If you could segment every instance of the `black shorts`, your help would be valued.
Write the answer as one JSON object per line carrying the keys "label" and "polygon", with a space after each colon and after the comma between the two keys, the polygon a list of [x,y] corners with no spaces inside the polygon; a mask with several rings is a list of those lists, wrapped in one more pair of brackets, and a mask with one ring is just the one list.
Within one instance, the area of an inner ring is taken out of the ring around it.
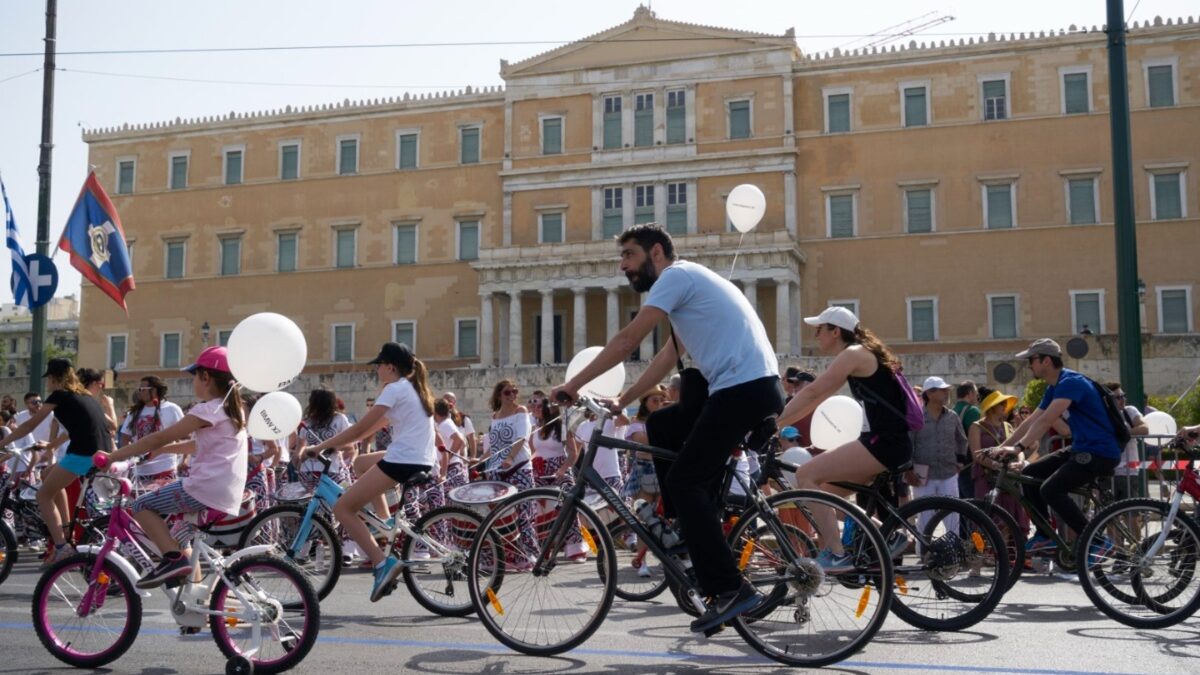
{"label": "black shorts", "polygon": [[885,433],[866,432],[860,435],[859,440],[876,460],[888,469],[893,471],[911,460],[913,452],[911,440],[907,432],[895,433]]}
{"label": "black shorts", "polygon": [[417,473],[424,471],[432,471],[431,466],[389,462],[381,459],[376,466],[386,475],[399,483],[403,483]]}

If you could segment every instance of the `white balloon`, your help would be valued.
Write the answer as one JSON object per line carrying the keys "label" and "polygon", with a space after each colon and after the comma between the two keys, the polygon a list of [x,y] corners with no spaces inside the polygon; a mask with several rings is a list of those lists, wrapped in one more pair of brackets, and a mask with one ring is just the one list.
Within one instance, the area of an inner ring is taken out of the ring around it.
{"label": "white balloon", "polygon": [[[619,396],[624,387],[625,381],[625,370],[622,362],[580,387],[580,393],[588,397],[609,398]],[[593,361],[603,348],[598,346],[592,346],[584,349],[575,355],[567,366],[566,379],[571,380]]]}
{"label": "white balloon", "polygon": [[234,329],[228,340],[227,349],[228,360],[231,371],[237,381],[251,390],[262,392],[271,392],[287,387],[303,369],[307,356],[307,346],[303,333],[292,320],[280,314],[265,312],[252,315],[241,321]]}
{"label": "white balloon", "polygon": [[302,417],[302,406],[295,397],[287,392],[276,391],[264,395],[256,403],[250,413],[247,429],[250,436],[259,440],[280,440],[286,438],[297,429]]}
{"label": "white balloon", "polygon": [[863,408],[854,398],[839,395],[828,398],[819,405],[812,418],[810,436],[813,446],[825,450],[832,450],[858,438],[862,430],[863,422]]}
{"label": "white balloon", "polygon": [[1161,411],[1155,411],[1144,416],[1143,421],[1148,427],[1148,436],[1145,440],[1145,444],[1152,447],[1159,447],[1169,442],[1170,438],[1154,438],[1154,436],[1167,437],[1174,437],[1178,431],[1176,420],[1168,413]]}
{"label": "white balloon", "polygon": [[[781,461],[798,467],[806,463],[812,459],[812,455],[804,448],[797,446],[790,448],[782,453],[779,457]],[[781,472],[781,479],[785,484],[794,489],[796,488],[795,475],[794,471],[785,468]]]}
{"label": "white balloon", "polygon": [[742,184],[734,188],[728,196],[726,203],[727,215],[733,225],[739,232],[746,233],[754,229],[764,216],[766,204],[765,196],[761,189],[752,184]]}

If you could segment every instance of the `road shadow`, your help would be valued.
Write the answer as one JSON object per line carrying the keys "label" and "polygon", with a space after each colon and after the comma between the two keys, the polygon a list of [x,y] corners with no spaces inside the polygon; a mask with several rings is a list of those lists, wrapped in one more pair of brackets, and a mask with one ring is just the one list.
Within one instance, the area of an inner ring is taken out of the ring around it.
{"label": "road shadow", "polygon": [[484,674],[489,675],[507,674],[552,675],[556,673],[573,673],[596,672],[583,670],[587,664],[581,660],[564,656],[533,657],[516,654],[497,654],[472,650],[441,650],[414,656],[405,663],[404,670],[409,671],[450,675]]}
{"label": "road shadow", "polygon": [[918,649],[925,647],[941,647],[971,644],[980,644],[997,640],[999,636],[993,634],[967,630],[951,632],[943,631],[929,631],[917,629],[910,630],[881,630],[872,638],[871,643],[888,644],[897,644]]}
{"label": "road shadow", "polygon": [[367,625],[385,628],[414,628],[435,629],[440,626],[464,626],[478,623],[474,616],[462,617],[445,617],[433,615],[384,616],[370,615],[348,615],[344,614],[332,615],[322,614],[321,623],[322,630],[335,630],[340,628]]}
{"label": "road shadow", "polygon": [[1061,605],[1001,602],[993,612],[986,618],[987,622],[998,621],[1017,623],[1057,623],[1061,622],[1072,623],[1108,620],[1099,610],[1089,611],[1087,607],[1083,607],[1076,605]]}
{"label": "road shadow", "polygon": [[1088,639],[1102,640],[1109,643],[1113,641],[1137,643],[1137,649],[1143,649],[1147,646],[1153,644],[1159,652],[1177,658],[1192,659],[1192,673],[1200,668],[1200,628],[1178,625],[1169,628],[1157,629],[1141,629],[1118,625],[1110,625],[1102,627],[1069,629],[1066,633]]}

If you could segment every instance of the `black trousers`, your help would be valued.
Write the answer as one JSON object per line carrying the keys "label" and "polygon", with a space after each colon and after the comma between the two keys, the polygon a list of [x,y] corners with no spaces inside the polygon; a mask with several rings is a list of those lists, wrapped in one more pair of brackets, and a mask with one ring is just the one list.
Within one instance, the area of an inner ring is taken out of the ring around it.
{"label": "black trousers", "polygon": [[654,460],[660,481],[667,516],[676,515],[700,585],[706,594],[713,595],[737,589],[741,583],[741,576],[722,529],[719,508],[724,467],[736,445],[755,427],[766,418],[779,413],[783,406],[783,394],[778,377],[772,376],[748,382],[713,393],[698,411],[672,405],[655,412],[647,421],[647,434],[652,445],[680,452],[676,462]]}
{"label": "black trousers", "polygon": [[1049,520],[1048,506],[1078,535],[1087,525],[1087,519],[1069,495],[1070,490],[1087,484],[1097,477],[1111,475],[1119,462],[1119,458],[1104,458],[1085,452],[1072,452],[1068,449],[1063,449],[1044,457],[1029,465],[1022,471],[1023,475],[1046,480],[1040,485],[1022,485],[1022,492],[1041,516]]}

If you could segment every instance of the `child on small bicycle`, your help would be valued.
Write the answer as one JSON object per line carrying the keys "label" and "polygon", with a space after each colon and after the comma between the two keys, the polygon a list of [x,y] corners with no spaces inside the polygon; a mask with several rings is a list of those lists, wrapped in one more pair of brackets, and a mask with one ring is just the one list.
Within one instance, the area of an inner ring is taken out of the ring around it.
{"label": "child on small bicycle", "polygon": [[229,368],[225,347],[209,347],[202,351],[194,363],[183,370],[192,374],[195,395],[201,402],[191,407],[181,421],[117,450],[108,457],[110,463],[150,452],[192,455],[188,476],[138,498],[132,506],[133,517],[163,554],[161,563],[136,582],[139,588],[154,588],[171,579],[185,577],[192,573],[192,567],[164,518],[169,515],[196,513],[211,510],[235,516],[240,508],[247,476],[248,446],[243,404]]}

